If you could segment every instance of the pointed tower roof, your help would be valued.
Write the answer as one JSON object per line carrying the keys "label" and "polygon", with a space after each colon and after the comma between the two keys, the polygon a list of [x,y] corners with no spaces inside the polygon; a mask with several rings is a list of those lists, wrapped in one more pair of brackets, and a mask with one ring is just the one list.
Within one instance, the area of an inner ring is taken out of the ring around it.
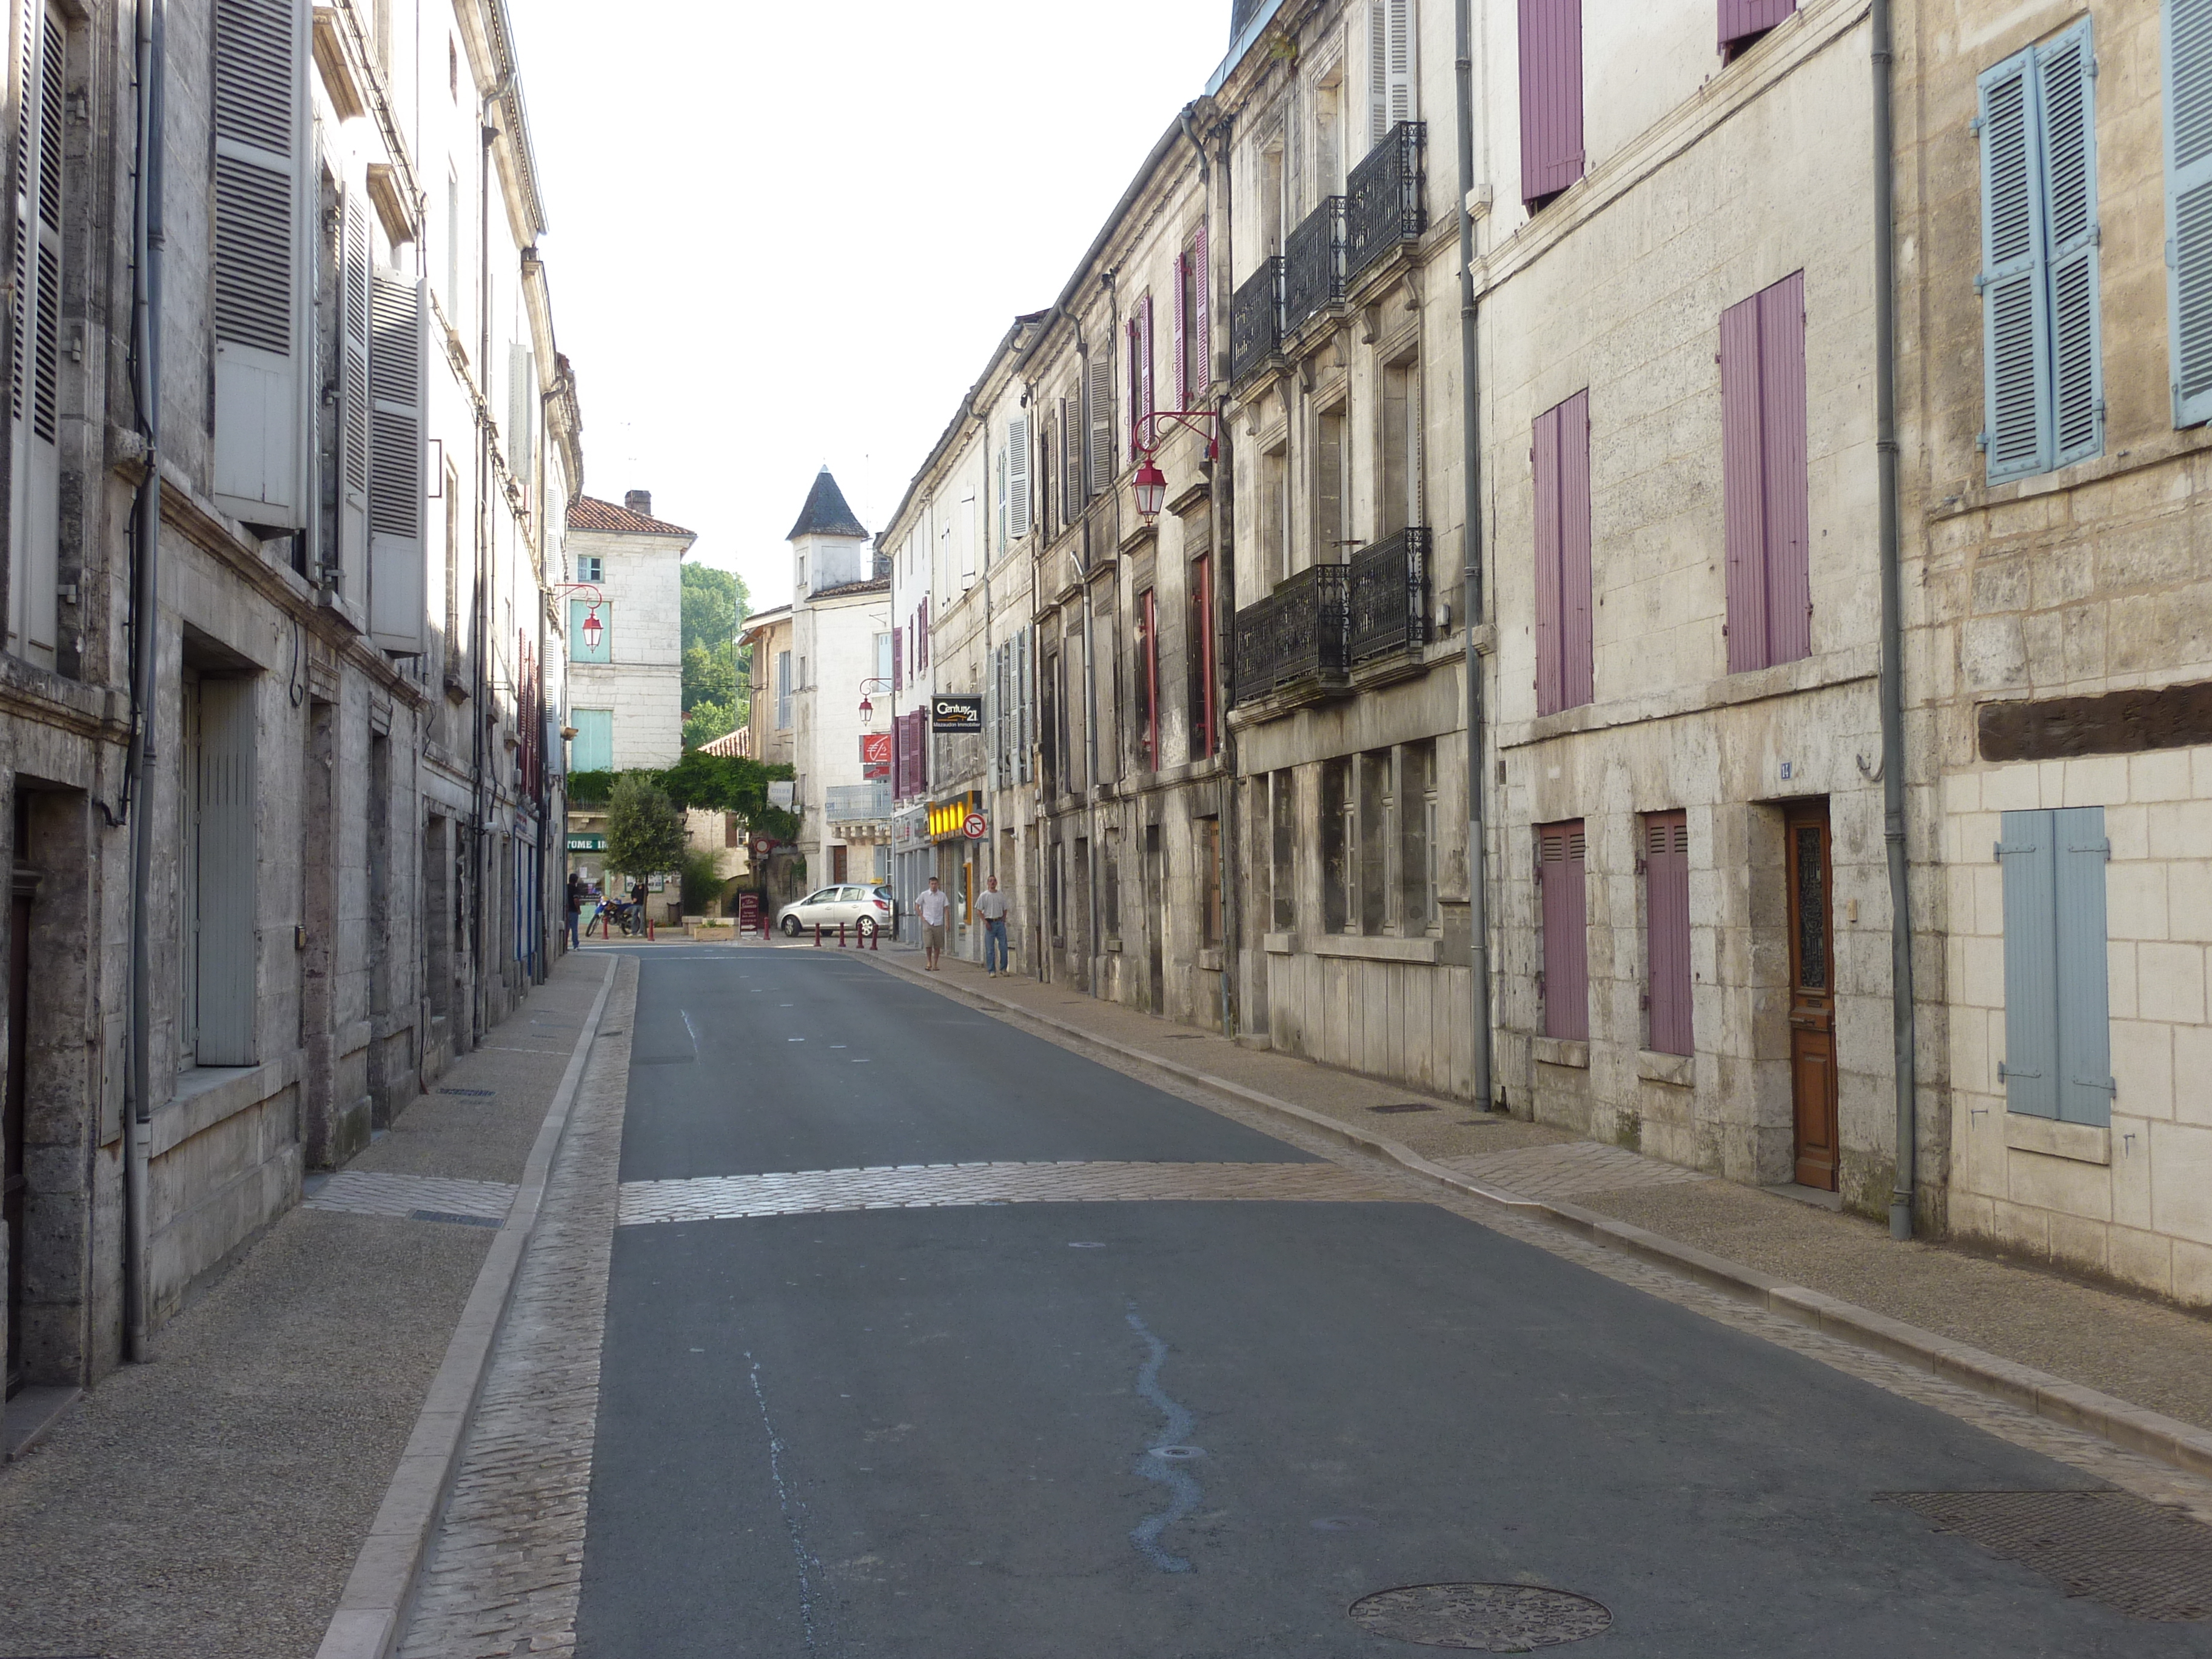
{"label": "pointed tower roof", "polygon": [[865,538],[869,532],[860,524],[826,465],[818,474],[799,516],[786,538],[790,542],[807,535],[823,535]]}

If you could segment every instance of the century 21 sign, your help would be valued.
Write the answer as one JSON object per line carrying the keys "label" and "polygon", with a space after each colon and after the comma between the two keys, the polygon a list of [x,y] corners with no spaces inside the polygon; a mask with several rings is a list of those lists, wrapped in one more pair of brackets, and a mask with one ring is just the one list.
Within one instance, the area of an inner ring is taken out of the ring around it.
{"label": "century 21 sign", "polygon": [[981,696],[937,696],[932,698],[932,729],[939,732],[980,732],[983,727]]}

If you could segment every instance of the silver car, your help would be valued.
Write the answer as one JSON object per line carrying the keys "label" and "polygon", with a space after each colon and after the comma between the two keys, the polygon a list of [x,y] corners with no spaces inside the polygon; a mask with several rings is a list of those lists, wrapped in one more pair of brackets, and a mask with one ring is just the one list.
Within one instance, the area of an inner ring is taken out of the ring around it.
{"label": "silver car", "polygon": [[776,922],[787,937],[796,939],[818,927],[832,931],[841,924],[856,931],[863,920],[884,931],[890,930],[894,909],[888,890],[867,884],[852,884],[827,886],[783,908]]}

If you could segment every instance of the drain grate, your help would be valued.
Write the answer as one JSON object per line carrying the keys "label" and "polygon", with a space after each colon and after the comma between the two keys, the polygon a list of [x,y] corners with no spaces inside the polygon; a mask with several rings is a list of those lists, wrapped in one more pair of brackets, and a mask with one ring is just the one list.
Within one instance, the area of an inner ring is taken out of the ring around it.
{"label": "drain grate", "polygon": [[492,1097],[495,1091],[489,1089],[482,1089],[452,1087],[441,1087],[438,1091],[441,1095],[478,1097]]}
{"label": "drain grate", "polygon": [[1373,1113],[1382,1114],[1425,1113],[1438,1111],[1439,1108],[1430,1104],[1417,1103],[1401,1103],[1373,1106],[1365,1109]]}
{"label": "drain grate", "polygon": [[1612,1625],[1611,1612],[1594,1600],[1565,1591],[1519,1584],[1457,1583],[1403,1587],[1370,1595],[1351,1606],[1350,1618],[1368,1633],[1415,1644],[1466,1650],[1516,1653],[1578,1641],[1601,1634]]}
{"label": "drain grate", "polygon": [[2021,1562],[2058,1581],[2067,1595],[2090,1599],[2133,1619],[2181,1622],[2212,1617],[2212,1528],[2180,1512],[2121,1491],[1902,1492],[1877,1494],[1875,1500],[1907,1509],[1927,1521],[1936,1532],[1959,1534],[2004,1559]]}

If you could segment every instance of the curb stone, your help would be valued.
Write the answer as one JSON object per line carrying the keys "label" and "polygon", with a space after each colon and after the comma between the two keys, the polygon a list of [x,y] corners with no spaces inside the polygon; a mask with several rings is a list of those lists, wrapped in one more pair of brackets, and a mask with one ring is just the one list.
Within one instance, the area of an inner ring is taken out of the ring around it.
{"label": "curb stone", "polygon": [[981,989],[923,978],[919,969],[891,959],[873,963],[937,988],[970,996],[1128,1058],[1290,1118],[1356,1149],[1376,1155],[1495,1210],[1564,1228],[1590,1242],[1678,1273],[1776,1314],[2193,1474],[2212,1477],[2212,1432],[2104,1393],[1567,1202],[1532,1200],[1484,1185],[1385,1137],[1370,1134],[1288,1101],[1099,1034]]}
{"label": "curb stone", "polygon": [[458,1324],[317,1653],[316,1659],[389,1659],[395,1649],[451,1485],[548,1182],[605,1008],[622,967],[618,957],[611,963],[526,1163],[515,1199],[473,1285]]}

